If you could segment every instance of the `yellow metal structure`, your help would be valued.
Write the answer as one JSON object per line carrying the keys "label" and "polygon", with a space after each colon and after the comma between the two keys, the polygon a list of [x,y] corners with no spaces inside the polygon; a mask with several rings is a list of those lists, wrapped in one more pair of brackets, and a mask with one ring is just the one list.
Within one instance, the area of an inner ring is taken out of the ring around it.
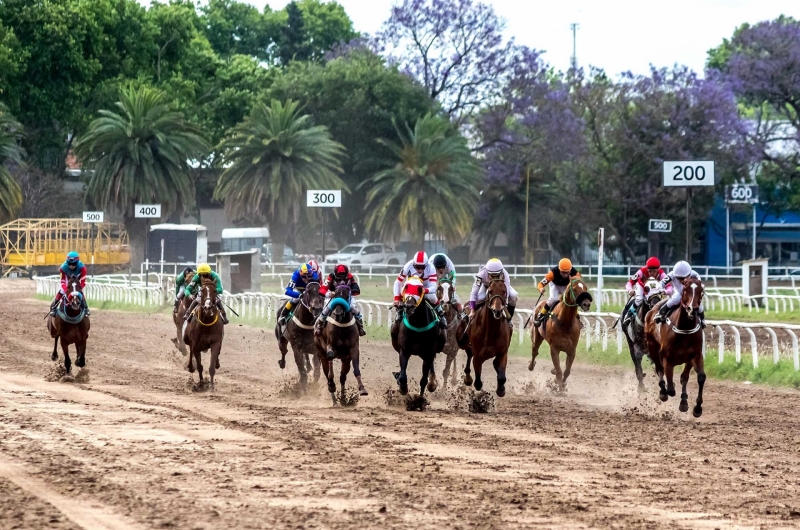
{"label": "yellow metal structure", "polygon": [[15,270],[29,270],[33,267],[57,267],[63,263],[68,252],[73,250],[79,252],[85,264],[108,265],[124,265],[130,263],[130,249],[128,235],[123,225],[118,223],[85,223],[80,219],[18,219],[0,226],[0,263],[4,276]]}

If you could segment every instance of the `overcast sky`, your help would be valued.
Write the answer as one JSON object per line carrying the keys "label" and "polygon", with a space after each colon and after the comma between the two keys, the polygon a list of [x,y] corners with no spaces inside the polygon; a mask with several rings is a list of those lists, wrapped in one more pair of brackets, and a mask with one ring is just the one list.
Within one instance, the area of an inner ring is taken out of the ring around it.
{"label": "overcast sky", "polygon": [[[577,43],[578,61],[581,66],[592,65],[602,67],[611,75],[630,70],[636,73],[646,73],[651,63],[657,66],[670,66],[676,63],[687,65],[694,70],[702,72],[707,50],[719,44],[724,37],[730,37],[734,29],[743,22],[753,23],[774,18],[783,14],[800,18],[800,0],[674,0],[667,2],[632,0],[486,0],[507,21],[507,33],[521,43],[546,52],[545,59],[558,69],[567,69],[572,51],[571,22],[578,22]],[[358,31],[374,33],[388,16],[393,0],[338,0],[345,8]],[[260,9],[267,3],[276,10],[284,7],[288,0],[248,0]]]}

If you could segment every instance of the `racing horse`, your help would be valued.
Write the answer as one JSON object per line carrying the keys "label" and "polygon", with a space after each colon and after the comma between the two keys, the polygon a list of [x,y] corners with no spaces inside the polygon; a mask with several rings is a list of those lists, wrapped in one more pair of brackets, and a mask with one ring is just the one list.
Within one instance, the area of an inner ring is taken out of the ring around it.
{"label": "racing horse", "polygon": [[706,377],[702,352],[703,334],[698,312],[704,295],[704,288],[699,279],[688,277],[683,282],[683,291],[680,304],[668,313],[664,323],[659,324],[654,321],[658,311],[654,310],[648,313],[645,320],[645,335],[648,355],[655,365],[656,372],[659,377],[660,396],[661,402],[676,395],[673,379],[674,366],[685,364],[680,377],[682,389],[679,411],[688,412],[688,402],[687,385],[691,369],[697,372],[698,394],[693,412],[695,418],[702,416],[703,390]]}
{"label": "racing horse", "polygon": [[176,328],[176,338],[171,339],[173,343],[183,356],[187,355],[189,352],[183,339],[184,317],[190,306],[192,298],[188,296],[184,296],[181,300],[177,312],[173,312],[173,321]]}
{"label": "racing horse", "polygon": [[336,288],[334,295],[329,304],[331,309],[321,335],[314,337],[317,355],[328,382],[328,388],[334,405],[336,405],[336,387],[333,377],[333,360],[337,358],[341,360],[342,366],[340,376],[341,396],[343,401],[345,394],[345,382],[352,362],[353,372],[358,382],[359,394],[363,396],[369,395],[361,380],[360,362],[359,335],[355,318],[352,314],[350,304],[351,294],[350,287],[346,285],[341,285]]}
{"label": "racing horse", "polygon": [[86,363],[85,355],[88,336],[90,328],[90,318],[86,316],[82,306],[83,294],[80,287],[79,278],[72,276],[68,279],[66,296],[62,298],[55,317],[47,315],[46,324],[51,336],[54,340],[54,347],[51,358],[54,362],[58,360],[58,344],[60,343],[64,356],[64,363],[66,374],[71,373],[72,362],[69,355],[69,345],[74,344],[76,348],[76,356],[75,365],[82,369]]}
{"label": "racing horse", "polygon": [[[551,373],[555,374],[558,391],[563,391],[573,363],[580,338],[581,327],[578,315],[578,308],[589,311],[593,299],[582,278],[573,278],[565,291],[556,305],[540,327],[533,326],[531,333],[532,343],[532,357],[528,367],[530,371],[534,370],[540,346],[544,340],[549,346],[554,367]],[[567,354],[565,371],[561,370],[559,355],[562,351]],[[541,301],[535,308],[536,314],[540,311],[545,302]]]}
{"label": "racing horse", "polygon": [[403,300],[391,330],[392,345],[399,355],[400,372],[394,373],[401,395],[408,394],[407,366],[411,355],[418,355],[423,362],[420,384],[420,396],[424,395],[426,386],[429,392],[434,392],[438,386],[433,368],[436,353],[443,351],[446,340],[446,331],[439,327],[438,318],[435,311],[425,299],[425,289],[418,277],[410,277],[403,289]]}
{"label": "racing horse", "polygon": [[645,298],[636,313],[630,316],[628,305],[623,309],[623,313],[620,318],[621,328],[628,344],[630,355],[635,367],[635,371],[638,382],[638,389],[640,393],[645,392],[644,377],[642,366],[642,360],[647,350],[644,331],[645,326],[644,321],[647,314],[657,303],[663,299],[665,293],[657,280],[650,278],[645,282],[644,289]]}
{"label": "racing horse", "polygon": [[458,332],[459,346],[467,352],[467,360],[464,383],[469,387],[472,383],[472,378],[470,372],[470,361],[472,361],[475,374],[474,382],[476,390],[482,390],[483,384],[481,379],[482,365],[487,359],[494,358],[493,364],[497,373],[497,385],[496,394],[500,397],[505,396],[506,371],[508,352],[513,331],[508,323],[506,306],[507,292],[504,280],[493,280],[488,287],[485,302],[474,310],[470,317],[469,323],[461,323]]}
{"label": "racing horse", "polygon": [[286,365],[285,357],[288,351],[287,343],[291,345],[300,377],[300,382],[303,392],[307,391],[308,373],[311,369],[311,363],[308,356],[313,356],[314,377],[317,382],[320,376],[320,361],[317,355],[314,337],[314,322],[321,312],[324,304],[324,296],[320,294],[320,283],[311,281],[305,288],[300,298],[299,303],[293,311],[282,333],[281,326],[276,324],[275,333],[281,355],[279,362],[280,369],[284,369]]}
{"label": "racing horse", "polygon": [[455,290],[451,282],[443,280],[438,283],[436,293],[437,299],[442,306],[444,314],[448,323],[446,340],[443,351],[446,356],[446,362],[443,374],[443,387],[447,389],[448,379],[451,373],[451,364],[453,368],[451,385],[455,385],[457,381],[456,374],[456,361],[459,348],[456,339],[456,329],[459,324],[456,310],[452,303],[453,296]]}
{"label": "racing horse", "polygon": [[203,384],[203,369],[201,361],[201,352],[211,350],[209,366],[210,389],[214,390],[214,379],[216,370],[220,368],[219,358],[224,334],[224,325],[217,308],[217,296],[214,281],[210,278],[203,278],[197,294],[199,301],[184,328],[183,337],[184,342],[189,346],[190,353],[187,366],[188,373],[194,373],[195,367],[192,360],[196,361],[199,382]]}

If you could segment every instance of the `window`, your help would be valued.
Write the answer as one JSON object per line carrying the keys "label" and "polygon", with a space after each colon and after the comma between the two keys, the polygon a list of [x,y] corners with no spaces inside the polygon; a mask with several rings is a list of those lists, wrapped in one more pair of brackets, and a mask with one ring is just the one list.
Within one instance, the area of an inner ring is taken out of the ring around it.
{"label": "window", "polygon": [[382,252],[382,246],[380,245],[368,245],[365,249],[364,253],[367,254],[378,254]]}

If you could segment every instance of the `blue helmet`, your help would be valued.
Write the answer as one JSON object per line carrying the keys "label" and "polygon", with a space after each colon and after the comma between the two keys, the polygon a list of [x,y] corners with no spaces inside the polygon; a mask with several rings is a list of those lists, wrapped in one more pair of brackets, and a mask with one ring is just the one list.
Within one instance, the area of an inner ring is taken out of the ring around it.
{"label": "blue helmet", "polygon": [[80,261],[80,257],[77,251],[72,251],[67,254],[66,260],[68,264],[76,264]]}

